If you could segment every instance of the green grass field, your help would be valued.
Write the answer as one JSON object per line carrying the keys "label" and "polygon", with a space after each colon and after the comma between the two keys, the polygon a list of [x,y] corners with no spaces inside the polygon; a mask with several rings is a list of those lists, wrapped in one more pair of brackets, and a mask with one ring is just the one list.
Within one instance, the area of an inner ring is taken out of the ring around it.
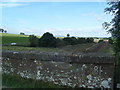
{"label": "green grass field", "polygon": [[28,43],[29,43],[29,39],[27,38],[30,36],[24,35],[20,35],[14,34],[0,33],[0,38],[2,38],[2,42],[1,40],[0,43],[4,44],[17,43],[25,43],[23,44]]}
{"label": "green grass field", "polygon": [[[29,43],[29,38],[28,37],[30,36],[26,35],[12,34],[4,33],[0,33],[0,39],[3,39],[1,40],[0,41],[0,43],[3,44],[17,43],[20,44],[18,43],[22,44],[21,43],[25,44],[26,42],[26,44]],[[93,41],[98,42],[99,39],[96,39]],[[61,39],[65,37],[56,37]],[[40,36],[36,36],[39,38],[40,38]]]}
{"label": "green grass field", "polygon": [[87,49],[86,48],[92,47],[90,46],[94,45],[94,43],[88,43],[90,44],[85,44],[71,45],[60,48],[51,48],[37,47],[31,47],[17,46],[2,46],[2,50],[6,50],[19,51],[37,51],[50,52],[83,52]]}

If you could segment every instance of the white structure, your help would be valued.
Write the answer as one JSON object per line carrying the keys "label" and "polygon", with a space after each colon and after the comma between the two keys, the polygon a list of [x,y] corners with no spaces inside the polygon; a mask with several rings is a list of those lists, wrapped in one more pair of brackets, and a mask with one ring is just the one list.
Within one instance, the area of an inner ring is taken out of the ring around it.
{"label": "white structure", "polygon": [[16,45],[18,43],[11,43],[11,45]]}

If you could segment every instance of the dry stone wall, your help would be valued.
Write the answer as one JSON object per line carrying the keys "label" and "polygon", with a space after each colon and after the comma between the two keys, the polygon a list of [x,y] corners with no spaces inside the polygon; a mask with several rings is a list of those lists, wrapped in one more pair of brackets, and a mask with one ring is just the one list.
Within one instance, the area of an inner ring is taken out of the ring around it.
{"label": "dry stone wall", "polygon": [[52,83],[62,85],[74,87],[94,88],[98,88],[102,87],[107,88],[113,88],[113,84],[114,68],[114,57],[112,56],[92,54],[88,53],[89,54],[78,53],[80,54],[65,53],[47,52],[23,52],[7,51],[3,51],[2,54],[2,67],[3,73],[12,73],[17,74],[23,76],[21,77],[37,79],[49,82],[54,82]]}

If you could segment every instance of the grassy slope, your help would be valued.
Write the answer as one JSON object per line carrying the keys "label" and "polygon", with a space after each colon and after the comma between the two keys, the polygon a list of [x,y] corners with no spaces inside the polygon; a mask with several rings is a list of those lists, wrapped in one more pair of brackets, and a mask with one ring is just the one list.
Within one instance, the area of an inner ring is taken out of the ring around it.
{"label": "grassy slope", "polygon": [[29,41],[29,40],[27,35],[23,35],[11,34],[4,33],[0,33],[0,38],[2,38],[2,44],[16,43],[28,43]]}

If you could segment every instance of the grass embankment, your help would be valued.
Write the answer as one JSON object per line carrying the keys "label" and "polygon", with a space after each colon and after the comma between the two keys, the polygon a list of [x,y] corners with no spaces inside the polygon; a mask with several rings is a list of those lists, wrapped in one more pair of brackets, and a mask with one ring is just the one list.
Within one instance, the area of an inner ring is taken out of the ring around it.
{"label": "grass embankment", "polygon": [[9,88],[66,88],[64,86],[56,85],[52,83],[48,82],[44,82],[39,80],[27,79],[21,77],[17,75],[5,74],[3,74],[2,77],[2,86],[7,86]]}
{"label": "grass embankment", "polygon": [[2,42],[1,40],[0,43],[4,44],[17,43],[24,44],[27,43],[25,44],[29,43],[29,39],[27,38],[30,36],[24,35],[20,35],[14,34],[0,33],[0,38],[2,38]]}

